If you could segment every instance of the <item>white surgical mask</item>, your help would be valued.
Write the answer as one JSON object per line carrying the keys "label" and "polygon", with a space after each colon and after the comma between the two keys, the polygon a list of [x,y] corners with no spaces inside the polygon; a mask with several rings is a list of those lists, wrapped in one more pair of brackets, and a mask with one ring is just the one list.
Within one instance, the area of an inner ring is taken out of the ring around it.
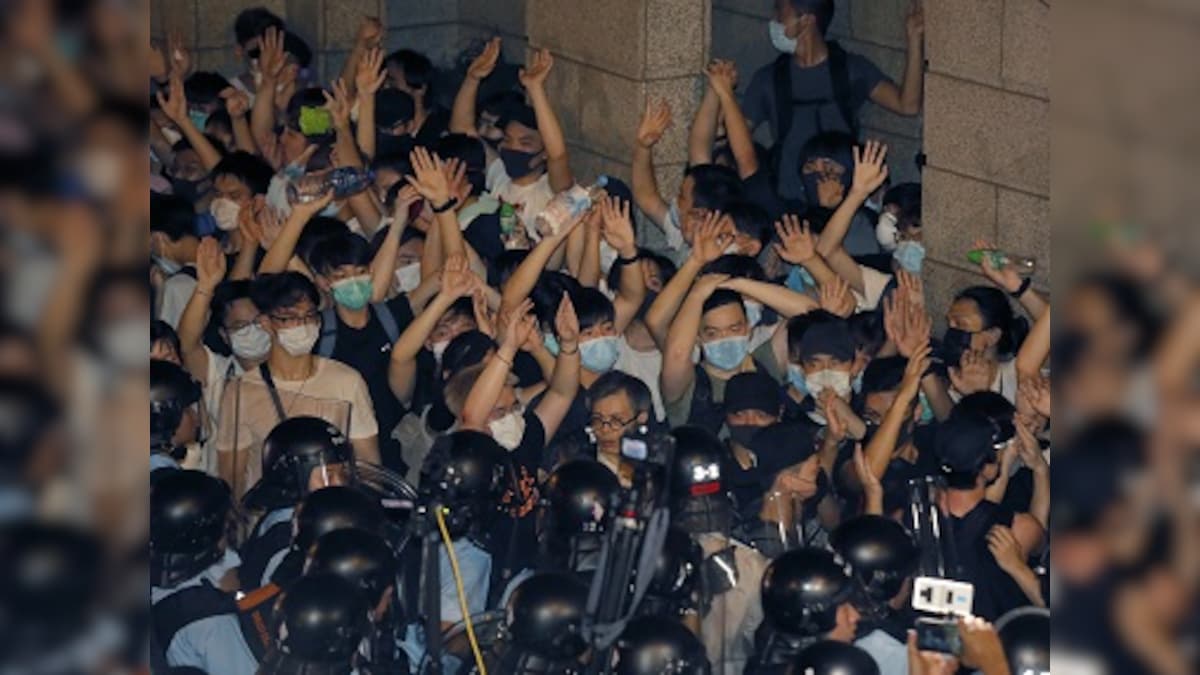
{"label": "white surgical mask", "polygon": [[798,41],[793,38],[789,38],[786,34],[786,27],[780,22],[772,20],[769,24],[769,34],[770,40],[774,48],[779,51],[785,53],[794,53],[798,45]]}
{"label": "white surgical mask", "polygon": [[421,276],[420,263],[417,262],[399,267],[395,270],[396,287],[401,292],[410,292],[418,287],[421,281]]}
{"label": "white surgical mask", "polygon": [[723,250],[723,255],[736,255],[740,254],[740,248],[737,243],[732,243]]}
{"label": "white surgical mask", "polygon": [[277,332],[277,338],[281,346],[292,356],[299,356],[310,353],[318,338],[320,329],[318,323],[306,323],[302,325],[282,329]]}
{"label": "white surgical mask", "polygon": [[218,197],[211,202],[209,210],[217,224],[218,228],[224,231],[232,231],[238,229],[240,218],[240,212],[241,206],[236,202],[225,197]]}
{"label": "white surgical mask", "polygon": [[265,357],[271,347],[271,336],[266,330],[256,323],[251,323],[230,334],[230,345],[235,356],[250,361],[255,361]]}
{"label": "white surgical mask", "polygon": [[820,397],[821,393],[827,389],[832,389],[837,396],[844,399],[849,397],[852,390],[851,378],[849,372],[839,370],[825,369],[806,375],[805,380],[811,396],[815,399]]}
{"label": "white surgical mask", "polygon": [[525,418],[520,412],[511,412],[503,417],[489,422],[488,425],[494,440],[501,446],[510,451],[514,451],[521,443],[525,430]]}
{"label": "white surgical mask", "polygon": [[880,214],[876,227],[876,235],[878,243],[884,250],[889,252],[895,250],[897,246],[898,228],[897,229],[898,217],[893,213],[885,211]]}

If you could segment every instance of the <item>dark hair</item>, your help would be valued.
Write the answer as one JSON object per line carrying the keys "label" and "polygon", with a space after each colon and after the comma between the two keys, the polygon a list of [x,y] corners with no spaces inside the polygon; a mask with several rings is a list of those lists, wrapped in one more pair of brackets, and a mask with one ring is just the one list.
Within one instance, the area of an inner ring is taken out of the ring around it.
{"label": "dark hair", "polygon": [[702,266],[701,275],[712,274],[726,274],[732,277],[749,279],[757,281],[766,281],[767,277],[761,266],[755,258],[751,256],[736,254],[725,254]]}
{"label": "dark hair", "polygon": [[220,102],[220,92],[229,87],[230,83],[225,77],[217,73],[209,71],[202,71],[194,73],[186,79],[184,84],[187,101],[191,104],[198,105],[209,105]]}
{"label": "dark hair", "polygon": [[475,196],[484,193],[486,178],[486,153],[483,143],[479,138],[457,133],[444,136],[437,141],[434,147],[434,152],[443,159],[455,158],[463,162],[466,166],[466,175],[471,185],[471,195]]}
{"label": "dark hair", "polygon": [[908,360],[901,356],[892,356],[873,359],[864,370],[861,394],[865,396],[873,393],[898,391],[904,376]]}
{"label": "dark hair", "polygon": [[285,53],[293,57],[301,69],[306,69],[310,67],[312,60],[312,51],[306,42],[296,34],[288,30],[284,36],[283,48]]}
{"label": "dark hair", "polygon": [[509,124],[515,122],[533,130],[538,131],[538,126],[535,108],[523,102],[518,104],[512,104],[505,107],[500,116],[497,126],[502,130]]}
{"label": "dark hair", "polygon": [[[480,351],[477,346],[481,344],[488,344],[490,349],[498,348],[493,338],[476,329],[464,332],[452,339],[448,344],[443,354],[441,364],[441,370],[454,374],[466,368],[480,363],[485,355],[487,350]],[[470,298],[461,298],[446,312],[447,316],[462,300]]]}
{"label": "dark hair", "polygon": [[505,112],[511,106],[518,105],[522,105],[526,102],[523,94],[517,91],[508,90],[504,90],[490,95],[481,100],[478,107],[480,113],[486,112],[495,115],[499,118],[504,118]]}
{"label": "dark hair", "polygon": [[[206,136],[212,134],[214,125],[225,129],[232,132],[233,126],[232,120],[227,110],[221,109],[214,112],[208,116],[205,127],[206,132]],[[223,150],[223,143],[218,143],[218,148]]]}
{"label": "dark hair", "polygon": [[896,205],[902,210],[914,204],[919,207],[922,199],[922,189],[920,183],[910,182],[897,184],[888,189],[883,196],[882,205]]}
{"label": "dark hair", "polygon": [[251,299],[261,313],[270,314],[278,309],[290,307],[297,304],[305,298],[309,299],[315,309],[319,308],[320,298],[318,290],[311,280],[299,272],[289,271],[281,273],[260,275],[251,283]]}
{"label": "dark hair", "polygon": [[309,220],[299,238],[297,242],[295,252],[311,269],[315,269],[312,263],[313,253],[326,239],[351,232],[346,223],[337,218],[318,215]]}
{"label": "dark hair", "polygon": [[840,321],[840,318],[825,310],[818,309],[790,318],[787,323],[787,340],[789,361],[798,360],[801,352],[801,346],[804,335],[810,327],[820,322],[833,321]]}
{"label": "dark hair", "polygon": [[181,343],[177,333],[171,325],[162,320],[153,320],[150,325],[151,345],[163,339],[168,342],[174,350],[176,354],[182,357],[182,352]]}
{"label": "dark hair", "polygon": [[626,394],[636,414],[646,413],[653,417],[653,400],[648,386],[639,378],[619,370],[611,370],[598,378],[587,391],[587,406],[589,410],[599,400],[621,393]]}
{"label": "dark hair", "polygon": [[397,125],[413,121],[415,114],[415,104],[411,95],[403,91],[395,89],[382,89],[375,94],[376,118],[376,128],[380,130],[390,130]]}
{"label": "dark hair", "polygon": [[853,159],[853,149],[856,145],[855,139],[847,133],[838,131],[827,131],[814,136],[805,143],[801,152],[801,161],[798,166],[802,172],[804,164],[813,159],[824,158],[836,161],[844,167],[845,173],[843,178],[844,182],[850,179],[854,168]]}
{"label": "dark hair", "polygon": [[105,97],[100,100],[87,119],[85,129],[98,122],[110,121],[118,124],[132,137],[143,140],[147,138],[150,115],[149,111],[142,102],[123,98]]}
{"label": "dark hair", "polygon": [[256,7],[244,10],[237,15],[234,25],[235,38],[240,46],[244,47],[247,42],[263,36],[269,28],[275,28],[282,31],[285,25],[283,20],[270,11],[263,7]]}
{"label": "dark hair", "polygon": [[875,356],[887,341],[887,337],[881,312],[875,311],[861,312],[851,315],[847,320],[852,335],[854,340],[855,348],[871,357]]}
{"label": "dark hair", "polygon": [[582,287],[577,280],[562,272],[550,271],[543,271],[529,296],[534,305],[534,313],[541,327],[552,327],[564,292],[572,298],[576,298]]}
{"label": "dark hair", "polygon": [[512,276],[529,254],[531,249],[514,249],[504,251],[497,256],[492,266],[492,274],[493,278],[489,280],[494,287],[502,288]]}
{"label": "dark hair", "polygon": [[737,292],[727,289],[717,289],[703,302],[702,315],[719,308],[728,305],[736,305],[745,314],[745,307],[742,296]]}
{"label": "dark hair", "polygon": [[755,203],[741,199],[737,199],[729,203],[724,209],[724,213],[731,217],[738,232],[755,239],[765,248],[775,232],[770,216],[767,211]]}
{"label": "dark hair", "polygon": [[[402,176],[414,174],[408,154],[404,154],[394,154],[378,156],[371,161],[370,168],[373,172],[378,172],[385,169],[394,171]],[[402,185],[406,182],[402,180],[398,182]]]}
{"label": "dark hair", "polygon": [[185,198],[173,195],[164,195],[151,192],[150,199],[151,210],[150,219],[150,232],[163,232],[171,241],[178,241],[186,237],[196,237],[195,224],[195,214],[193,205]]}
{"label": "dark hair", "polygon": [[[669,279],[677,273],[678,268],[670,259],[647,248],[639,248],[638,251],[641,258],[652,263],[657,267],[659,276],[665,285]],[[606,277],[606,282],[609,289],[614,291],[620,287],[620,279],[623,266],[615,264],[610,267]]]}
{"label": "dark hair", "polygon": [[326,276],[336,271],[339,267],[347,265],[362,266],[370,265],[371,259],[370,243],[361,236],[347,230],[338,234],[322,239],[320,246],[314,247],[310,253],[310,267],[315,273]]}
{"label": "dark hair", "polygon": [[586,287],[580,289],[571,296],[578,319],[580,329],[585,330],[606,322],[611,322],[615,320],[615,310],[612,300],[595,288]]}
{"label": "dark hair", "polygon": [[736,171],[731,168],[714,164],[699,164],[690,166],[685,169],[684,177],[693,177],[693,204],[698,208],[713,210],[722,209],[733,199],[740,196],[742,192],[742,183]]}
{"label": "dark hair", "polygon": [[388,55],[384,61],[387,66],[396,65],[403,70],[405,83],[410,87],[415,89],[424,88],[422,99],[422,104],[427,106],[432,99],[435,71],[431,61],[425,54],[409,49],[400,49]]}
{"label": "dark hair", "polygon": [[[1162,318],[1147,299],[1145,292],[1141,286],[1126,277],[1111,273],[1101,273],[1088,274],[1073,290],[1091,289],[1103,294],[1106,300],[1114,306],[1115,314],[1120,320],[1133,326],[1137,333],[1133,356],[1146,356],[1156,343],[1163,324]],[[1058,362],[1054,366],[1058,371]]]}
{"label": "dark hair", "polygon": [[1013,427],[1016,410],[1015,405],[1002,395],[991,391],[981,391],[964,396],[952,409],[953,415],[974,414],[990,420],[995,430],[992,437],[997,441],[1010,439],[1015,432]]}
{"label": "dark hair", "polygon": [[210,306],[210,325],[219,328],[223,328],[225,324],[225,319],[232,304],[239,299],[253,300],[251,293],[253,283],[249,280],[244,279],[240,280],[229,280],[223,281],[215,288]]}
{"label": "dark hair", "polygon": [[1002,332],[997,347],[998,354],[1004,359],[1014,356],[1030,330],[1027,320],[1016,315],[1005,293],[997,288],[986,286],[972,286],[961,291],[955,296],[954,301],[969,300],[975,303],[981,317],[984,331],[997,327]]}
{"label": "dark hair", "polygon": [[221,176],[230,176],[245,184],[254,195],[265,195],[269,189],[270,183],[274,175],[274,171],[262,158],[247,152],[238,150],[227,155],[213,168],[211,174],[214,181]]}
{"label": "dark hair", "polygon": [[823,36],[827,33],[833,19],[835,10],[834,0],[790,0],[793,7],[798,13],[811,14],[815,16],[820,30]]}

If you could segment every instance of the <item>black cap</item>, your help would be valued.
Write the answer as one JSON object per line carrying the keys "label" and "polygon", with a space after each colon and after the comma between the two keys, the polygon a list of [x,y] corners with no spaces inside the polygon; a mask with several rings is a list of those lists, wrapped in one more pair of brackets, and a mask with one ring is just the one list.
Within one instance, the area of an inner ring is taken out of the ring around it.
{"label": "black cap", "polygon": [[987,417],[974,413],[953,415],[937,428],[935,443],[935,454],[940,464],[943,473],[975,473],[985,465],[995,459],[994,439],[995,427]]}
{"label": "black cap", "polygon": [[802,360],[807,360],[820,355],[828,355],[840,361],[852,361],[855,355],[855,342],[848,323],[844,319],[836,318],[835,319],[816,322],[807,329],[801,339],[799,347],[799,355]]}
{"label": "black cap", "polygon": [[394,89],[382,89],[375,95],[376,114],[376,127],[383,129],[390,129],[398,124],[405,123],[413,120],[415,113],[415,105],[412,97],[408,93]]}
{"label": "black cap", "polygon": [[775,474],[784,469],[805,461],[816,451],[815,440],[815,430],[813,425],[794,421],[784,421],[764,428],[754,435],[749,444],[749,449],[755,453],[759,470],[765,481],[773,481]]}
{"label": "black cap", "polygon": [[727,413],[734,413],[746,410],[758,410],[778,417],[782,403],[780,385],[771,376],[761,370],[734,375],[728,382],[725,389],[724,408]]}

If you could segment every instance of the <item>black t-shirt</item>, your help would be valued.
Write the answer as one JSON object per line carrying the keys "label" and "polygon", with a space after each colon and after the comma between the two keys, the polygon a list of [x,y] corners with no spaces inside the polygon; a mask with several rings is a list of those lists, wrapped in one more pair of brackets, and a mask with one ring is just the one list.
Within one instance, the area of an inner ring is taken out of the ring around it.
{"label": "black t-shirt", "polygon": [[1016,514],[1003,506],[983,500],[962,517],[947,516],[946,521],[954,543],[960,571],[958,577],[973,584],[975,589],[973,613],[989,621],[994,621],[1010,610],[1028,604],[1026,597],[1014,580],[1001,569],[988,548],[986,535],[994,525],[1012,526]]}
{"label": "black t-shirt", "polygon": [[[399,444],[391,439],[391,432],[405,412],[392,392],[388,382],[388,373],[393,344],[376,313],[374,308],[370,308],[368,323],[361,330],[351,327],[338,318],[336,341],[332,357],[354,368],[364,379],[373,403],[379,428],[379,445],[384,464],[390,468],[403,468],[400,464]],[[400,295],[386,303],[396,322],[398,330],[402,332],[414,320],[411,306],[406,295]]]}
{"label": "black t-shirt", "polygon": [[523,569],[537,567],[536,508],[540,497],[538,474],[547,440],[544,427],[531,406],[525,413],[525,431],[519,446],[508,454],[509,462],[504,476],[505,488],[501,501],[501,512],[490,529],[487,547],[492,556],[492,588],[504,588],[509,580],[504,574],[514,574]]}
{"label": "black t-shirt", "polygon": [[437,106],[430,111],[425,121],[414,136],[414,140],[417,145],[432,148],[441,137],[447,133],[449,124],[450,116],[449,112]]}

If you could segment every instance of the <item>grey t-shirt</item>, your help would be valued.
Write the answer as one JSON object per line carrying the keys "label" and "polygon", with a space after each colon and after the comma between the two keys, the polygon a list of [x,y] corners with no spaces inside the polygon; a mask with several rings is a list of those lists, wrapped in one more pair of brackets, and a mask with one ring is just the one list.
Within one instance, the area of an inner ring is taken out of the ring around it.
{"label": "grey t-shirt", "polygon": [[[799,67],[793,59],[790,64],[793,106],[792,126],[783,147],[779,170],[779,195],[786,200],[803,199],[804,193],[799,174],[799,155],[805,143],[814,136],[825,131],[849,131],[849,127],[843,117],[834,98],[829,63],[828,59],[812,67]],[[768,121],[774,137],[778,128],[774,86],[774,62],[767,64],[756,71],[744,95],[743,112],[754,128]],[[875,64],[863,56],[847,52],[847,66],[850,83],[850,108],[856,116],[879,82],[890,81]]]}

